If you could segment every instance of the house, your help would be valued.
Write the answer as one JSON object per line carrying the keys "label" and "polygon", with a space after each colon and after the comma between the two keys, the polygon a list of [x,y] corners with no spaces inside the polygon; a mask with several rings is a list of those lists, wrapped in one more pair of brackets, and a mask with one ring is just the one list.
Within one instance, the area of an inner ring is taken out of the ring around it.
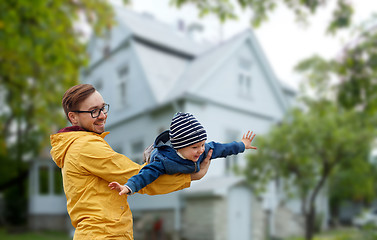
{"label": "house", "polygon": [[[259,134],[265,134],[271,126],[279,122],[287,110],[295,102],[295,91],[278,81],[251,28],[218,45],[211,46],[193,41],[185,34],[148,16],[138,14],[119,6],[115,9],[118,24],[101,38],[95,37],[91,38],[88,48],[91,64],[82,71],[81,82],[93,84],[111,106],[106,130],[112,133],[105,138],[115,151],[122,153],[137,162],[141,163],[143,150],[151,144],[159,133],[169,128],[171,118],[177,111],[193,113],[207,131],[209,141],[227,142],[237,140],[248,130],[252,130]],[[303,234],[303,220],[299,213],[299,202],[291,201],[281,205],[284,194],[277,184],[272,181],[267,192],[262,198],[255,195],[248,186],[243,178],[234,174],[232,170],[234,166],[243,167],[248,153],[212,161],[210,169],[204,179],[193,183],[189,189],[160,196],[151,196],[136,194],[128,198],[134,217],[135,239],[141,239],[152,234],[160,234],[175,239],[213,239],[262,240],[267,235],[278,237]],[[60,201],[65,201],[64,195],[56,195],[51,189],[45,200],[44,208],[54,202],[53,197],[59,197]],[[44,197],[37,194],[30,202],[38,211],[33,212],[35,217],[44,207],[37,202]],[[54,167],[51,167],[49,181],[51,187],[54,177]],[[38,178],[39,163],[35,164],[34,181]],[[319,203],[320,211],[326,212],[326,204]],[[66,217],[66,212],[59,208],[60,218]],[[325,202],[325,196],[320,200]]]}
{"label": "house", "polygon": [[[144,148],[153,142],[158,133],[169,128],[171,117],[178,111],[193,113],[206,129],[210,140],[225,142],[238,140],[246,130],[251,129],[260,134],[266,133],[270,126],[278,122],[295,99],[294,92],[277,80],[252,31],[249,29],[217,46],[208,46],[195,42],[183,33],[157,21],[149,16],[140,15],[119,7],[117,11],[118,24],[102,38],[92,38],[88,47],[91,60],[89,67],[82,72],[82,82],[93,84],[102,94],[105,100],[111,104],[111,115],[108,119],[107,128],[111,133],[106,139],[114,149],[125,154],[133,160],[140,162]],[[199,235],[204,239],[262,239],[265,234],[267,220],[265,210],[277,206],[269,206],[254,195],[241,178],[234,176],[231,170],[234,165],[242,166],[245,154],[223,159],[219,159],[212,162],[210,170],[204,180],[193,184],[190,189],[162,196],[145,196],[136,194],[128,199],[135,218],[135,238],[148,225],[153,225],[153,221],[163,219],[165,234],[197,240]],[[282,230],[273,228],[277,233]],[[277,197],[271,192],[271,197]],[[301,225],[296,229],[303,229]]]}

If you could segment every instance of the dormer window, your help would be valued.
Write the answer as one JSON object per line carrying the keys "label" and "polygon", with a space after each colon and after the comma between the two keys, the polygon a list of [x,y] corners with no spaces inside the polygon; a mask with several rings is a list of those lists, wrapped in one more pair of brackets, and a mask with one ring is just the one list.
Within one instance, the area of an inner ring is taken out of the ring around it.
{"label": "dormer window", "polygon": [[118,68],[118,79],[116,87],[116,91],[117,93],[116,95],[118,108],[122,108],[123,107],[127,104],[127,87],[129,79],[129,64],[127,63]]}
{"label": "dormer window", "polygon": [[239,96],[244,97],[251,97],[252,80],[250,74],[244,73],[240,73],[239,75],[238,84],[239,92]]}
{"label": "dormer window", "polygon": [[251,72],[252,64],[251,60],[247,59],[248,58],[241,57],[238,62],[239,68],[238,78],[237,82],[238,94],[240,97],[244,97],[249,98],[252,96],[252,81]]}

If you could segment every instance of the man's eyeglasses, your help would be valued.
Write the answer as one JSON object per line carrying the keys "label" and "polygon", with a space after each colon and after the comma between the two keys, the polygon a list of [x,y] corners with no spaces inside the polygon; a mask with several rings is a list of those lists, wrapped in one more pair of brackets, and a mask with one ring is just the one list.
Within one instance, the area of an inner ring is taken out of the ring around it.
{"label": "man's eyeglasses", "polygon": [[101,114],[101,110],[104,114],[107,114],[109,110],[109,104],[103,104],[105,105],[101,108],[97,108],[90,111],[82,111],[76,110],[78,111],[73,111],[71,112],[84,113],[90,113],[92,118],[97,118]]}

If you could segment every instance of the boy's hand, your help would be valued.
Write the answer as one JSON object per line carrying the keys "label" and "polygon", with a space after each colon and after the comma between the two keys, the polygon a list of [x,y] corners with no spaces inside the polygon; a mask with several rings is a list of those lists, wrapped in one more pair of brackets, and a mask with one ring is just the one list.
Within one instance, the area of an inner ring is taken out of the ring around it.
{"label": "boy's hand", "polygon": [[196,173],[192,173],[191,176],[191,181],[198,180],[199,180],[204,177],[204,176],[207,172],[210,165],[210,159],[212,155],[213,150],[211,148],[208,152],[207,156],[200,165],[200,171]]}
{"label": "boy's hand", "polygon": [[248,131],[247,133],[243,135],[243,137],[241,141],[244,143],[245,147],[245,149],[257,149],[257,147],[251,146],[251,143],[254,138],[256,134],[253,135],[253,132]]}
{"label": "boy's hand", "polygon": [[131,191],[126,187],[127,186],[121,185],[117,182],[112,182],[107,186],[109,186],[111,190],[115,190],[114,189],[119,192],[119,195],[127,194]]}

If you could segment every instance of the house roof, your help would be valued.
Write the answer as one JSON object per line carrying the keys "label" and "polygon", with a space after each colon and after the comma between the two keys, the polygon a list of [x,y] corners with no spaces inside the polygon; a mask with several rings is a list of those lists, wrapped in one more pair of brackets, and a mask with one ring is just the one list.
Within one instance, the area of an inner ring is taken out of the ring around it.
{"label": "house roof", "polygon": [[287,84],[283,85],[282,84],[275,75],[273,70],[263,52],[251,28],[244,31],[225,42],[218,45],[207,51],[200,54],[197,58],[193,59],[179,80],[167,95],[169,97],[164,101],[170,101],[188,95],[195,95],[203,83],[208,80],[212,73],[219,70],[223,65],[224,62],[237,50],[248,41],[252,43],[253,49],[258,60],[261,64],[260,65],[267,77],[266,78],[271,88],[274,92],[276,97],[278,98],[278,102],[284,110],[288,107],[288,103],[281,90],[288,90]]}
{"label": "house roof", "polygon": [[154,44],[161,47],[165,47],[188,55],[195,56],[203,52],[208,48],[208,44],[201,44],[196,42],[190,38],[188,38],[186,34],[181,31],[179,31],[174,27],[164,23],[160,22],[155,19],[151,15],[141,14],[129,10],[123,6],[117,6],[115,10],[118,22],[120,24],[130,29],[134,37],[141,39],[147,42],[147,43]]}
{"label": "house roof", "polygon": [[142,66],[151,90],[158,105],[165,103],[168,95],[171,91],[175,91],[174,89],[177,83],[181,81],[182,74],[187,71],[188,64],[204,52],[211,46],[207,43],[200,43],[193,40],[185,33],[176,29],[175,27],[158,21],[149,15],[136,13],[127,9],[126,7],[119,5],[115,9],[117,20],[121,29],[124,28],[131,32],[131,36],[134,40],[133,45]]}
{"label": "house roof", "polygon": [[[288,104],[283,94],[283,90],[287,90],[287,86],[278,81],[252,30],[248,29],[228,40],[211,48],[207,45],[196,42],[183,33],[173,27],[158,21],[152,17],[136,13],[129,10],[124,7],[120,6],[115,9],[119,23],[131,31],[134,38],[139,43],[134,45],[142,64],[158,106],[188,95],[195,95],[203,82],[205,82],[211,74],[219,69],[224,61],[225,61],[243,44],[247,41],[250,41],[265,73],[270,86],[273,90],[282,108],[286,109]],[[166,54],[169,50],[179,54]]]}
{"label": "house roof", "polygon": [[195,93],[196,89],[201,82],[208,78],[209,74],[217,69],[220,63],[229,56],[234,50],[235,46],[238,46],[244,39],[242,36],[246,34],[246,32],[244,32],[236,36],[225,42],[220,44],[205,52],[200,55],[191,62],[182,76],[176,83],[174,87],[171,91],[166,101],[169,101],[181,96],[182,96],[186,93]]}
{"label": "house roof", "polygon": [[189,64],[189,60],[175,55],[167,54],[161,51],[151,48],[139,43],[135,43],[134,46],[141,65],[143,65],[144,73],[148,82],[152,93],[157,103],[160,104],[165,101],[166,97],[171,90],[175,85],[176,82],[179,82],[179,79],[183,72],[186,71],[187,65]]}
{"label": "house roof", "polygon": [[155,100],[154,106],[163,106],[182,98],[199,99],[205,100],[209,97],[198,95],[200,87],[217,71],[223,66],[224,62],[244,44],[248,43],[256,57],[270,87],[274,93],[274,96],[282,109],[288,108],[288,102],[284,94],[291,89],[284,85],[277,79],[256,38],[252,30],[248,29],[228,40],[211,48],[207,45],[196,42],[178,31],[171,26],[157,21],[151,17],[146,16],[133,12],[122,6],[116,6],[115,10],[118,21],[119,27],[118,31],[124,31],[127,39],[131,36],[133,48],[139,61],[142,66],[150,91],[153,95]]}

